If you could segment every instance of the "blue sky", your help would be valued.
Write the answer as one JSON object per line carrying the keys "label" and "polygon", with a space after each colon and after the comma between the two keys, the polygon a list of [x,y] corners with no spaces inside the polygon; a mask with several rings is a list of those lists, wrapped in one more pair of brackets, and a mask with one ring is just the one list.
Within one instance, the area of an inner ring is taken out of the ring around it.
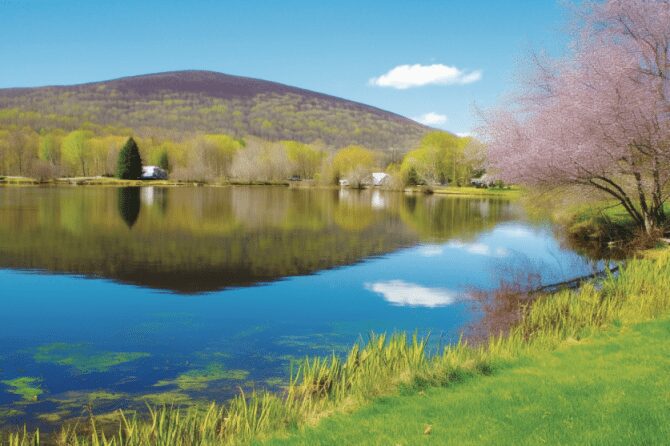
{"label": "blue sky", "polygon": [[0,88],[7,87],[80,83],[155,72],[184,69],[206,69],[276,81],[358,101],[414,118],[429,115],[434,125],[458,133],[470,132],[476,124],[473,105],[490,106],[511,87],[517,68],[533,49],[546,49],[551,53],[560,53],[565,45],[565,12],[557,0],[427,0],[413,1],[341,0],[337,1],[289,0],[152,1],[0,0]]}

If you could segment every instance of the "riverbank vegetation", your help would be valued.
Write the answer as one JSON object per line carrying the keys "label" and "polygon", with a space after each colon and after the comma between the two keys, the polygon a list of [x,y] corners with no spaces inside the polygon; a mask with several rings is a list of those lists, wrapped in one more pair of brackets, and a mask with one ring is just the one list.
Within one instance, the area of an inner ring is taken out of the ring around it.
{"label": "riverbank vegetation", "polygon": [[[209,407],[185,409],[166,407],[151,410],[148,419],[119,413],[117,425],[110,430],[92,418],[88,423],[65,426],[57,438],[61,444],[145,445],[150,444],[197,445],[242,444],[286,434],[316,423],[335,412],[350,411],[366,406],[380,397],[398,393],[421,395],[426,389],[433,388],[458,392],[459,384],[469,379],[485,381],[511,368],[545,356],[547,352],[580,344],[590,344],[594,335],[633,326],[637,323],[665,316],[670,310],[670,251],[666,250],[651,259],[636,259],[621,268],[618,275],[609,275],[597,287],[590,283],[577,290],[565,290],[518,307],[519,321],[504,333],[492,336],[487,342],[474,345],[463,341],[432,352],[426,340],[401,334],[372,336],[366,343],[354,346],[345,357],[308,358],[297,365],[284,392],[280,394],[261,392],[240,395],[225,405],[213,404]],[[12,444],[39,444],[34,435],[21,432],[4,437]],[[537,373],[555,374],[540,367]],[[610,403],[615,406],[625,402],[625,398]]]}
{"label": "riverbank vegetation", "polygon": [[664,444],[670,435],[666,390],[670,385],[670,320],[666,317],[661,320],[613,328],[604,333],[559,347],[556,351],[540,353],[504,369],[485,379],[465,379],[457,386],[428,388],[419,392],[411,391],[379,399],[365,408],[350,414],[339,414],[325,420],[316,427],[285,438],[275,438],[262,444],[283,445],[391,444],[410,445],[426,442],[443,445],[484,444],[515,445],[559,444],[627,445],[638,444]]}

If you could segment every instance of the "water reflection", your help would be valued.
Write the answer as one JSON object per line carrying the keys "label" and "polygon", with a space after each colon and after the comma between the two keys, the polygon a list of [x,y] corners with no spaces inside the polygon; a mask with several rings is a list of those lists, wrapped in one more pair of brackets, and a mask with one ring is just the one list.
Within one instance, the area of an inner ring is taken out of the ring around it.
{"label": "water reflection", "polygon": [[[517,207],[505,200],[410,196],[376,190],[370,191],[337,190],[327,191],[243,187],[223,188],[86,188],[0,189],[0,267],[28,269],[110,278],[118,281],[186,293],[205,292],[275,280],[287,276],[313,273],[320,270],[353,263],[369,257],[385,254],[421,241],[439,242],[455,238],[465,243],[483,230],[519,215]],[[471,251],[483,248],[470,245]]]}
{"label": "water reflection", "polygon": [[129,228],[132,228],[139,216],[140,210],[140,187],[125,187],[118,190],[118,205],[119,213],[122,219]]}
{"label": "water reflection", "polygon": [[[501,200],[413,196],[377,191],[318,191],[281,188],[145,188],[122,192],[114,188],[88,188],[0,189],[0,423],[34,427],[90,413],[105,414],[121,408],[143,411],[146,403],[188,405],[199,401],[222,400],[255,388],[279,389],[289,375],[291,361],[310,355],[344,354],[353,342],[370,332],[415,331],[421,336],[433,333],[430,343],[456,342],[466,325],[515,317],[519,302],[478,300],[471,290],[490,293],[507,283],[546,284],[586,274],[592,265],[576,254],[561,247],[548,226],[524,222],[517,205]],[[25,399],[15,386],[21,383],[40,387],[38,399]],[[190,293],[209,291],[206,295],[190,298],[163,290]]]}
{"label": "water reflection", "polygon": [[386,282],[379,282],[366,285],[366,288],[381,295],[385,300],[393,305],[402,306],[424,307],[433,308],[452,304],[456,301],[457,295],[454,291],[438,288],[430,288],[400,280],[393,280]]}

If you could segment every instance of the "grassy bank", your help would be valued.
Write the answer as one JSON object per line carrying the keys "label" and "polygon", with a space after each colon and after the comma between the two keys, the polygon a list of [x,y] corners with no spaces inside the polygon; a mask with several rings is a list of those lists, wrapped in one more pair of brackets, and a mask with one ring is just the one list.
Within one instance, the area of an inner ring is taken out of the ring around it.
{"label": "grassy bank", "polygon": [[4,185],[15,186],[26,186],[39,184],[39,181],[32,178],[27,177],[15,176],[0,176],[0,186]]}
{"label": "grassy bank", "polygon": [[[294,181],[238,181],[234,180],[221,182],[202,182],[174,180],[123,180],[111,177],[75,177],[59,178],[40,181],[34,178],[10,176],[0,176],[0,186],[58,185],[95,186],[114,186],[121,187],[144,186],[182,186],[186,185],[209,186],[281,186],[299,189],[313,189],[340,190],[340,186],[320,183],[312,180]],[[522,196],[522,191],[519,187],[513,186],[503,189],[498,188],[448,187],[414,187],[402,189],[380,187],[379,190],[422,194],[429,193],[440,195],[470,197],[501,197],[513,199]]]}
{"label": "grassy bank", "polygon": [[[590,337],[607,330],[629,330],[634,324],[667,314],[670,309],[670,253],[666,251],[651,259],[634,260],[622,268],[619,275],[606,278],[598,288],[588,284],[578,291],[565,291],[538,300],[523,310],[521,321],[505,335],[491,338],[487,344],[472,346],[463,343],[446,347],[442,352],[427,352],[425,340],[399,335],[388,338],[384,336],[373,337],[366,345],[354,346],[347,357],[312,358],[303,362],[293,375],[283,395],[264,393],[241,395],[228,404],[185,410],[166,408],[153,411],[149,420],[137,418],[127,419],[120,413],[118,424],[106,436],[94,420],[84,433],[81,428],[65,428],[60,437],[61,444],[93,445],[98,444],[138,446],[152,444],[191,445],[243,444],[263,440],[275,441],[276,436],[298,431],[334,414],[353,411],[367,406],[372,412],[380,404],[378,398],[397,394],[399,390],[406,394],[423,397],[420,392],[430,388],[430,393],[467,381],[484,383],[489,375],[504,376],[505,371],[548,358],[548,352],[561,351],[571,344],[596,343]],[[16,434],[9,438],[9,444],[17,445],[31,436],[27,434]],[[551,374],[541,366],[537,371],[542,381],[543,373]],[[510,430],[515,432],[514,419],[509,419]],[[412,422],[422,423],[431,421],[420,417]],[[515,386],[523,391],[524,381],[519,381]],[[366,442],[376,443],[376,437],[366,437]],[[615,405],[621,401],[613,400],[603,402]],[[581,392],[578,384],[574,392]]]}
{"label": "grassy bank", "polygon": [[467,380],[458,386],[429,388],[422,392],[379,399],[369,406],[352,414],[337,415],[325,420],[317,427],[287,438],[266,442],[273,445],[331,445],[348,444],[411,445],[424,443],[454,445],[497,444],[501,445],[580,444],[602,445],[665,444],[670,436],[670,405],[667,392],[670,386],[670,317],[662,320],[615,328],[591,338],[562,345],[555,351],[538,353],[496,373],[491,378]]}
{"label": "grassy bank", "polygon": [[430,193],[440,195],[471,197],[502,197],[512,199],[521,197],[522,191],[519,187],[513,186],[504,189],[498,188],[455,187],[445,187],[432,187],[428,188],[424,187],[414,187],[405,189],[405,192],[412,193]]}
{"label": "grassy bank", "polygon": [[[571,236],[583,241],[595,241],[603,243],[614,242],[620,243],[634,241],[643,235],[623,206],[619,203],[606,201],[596,204],[589,204],[563,211],[561,215],[557,215],[557,219],[564,225]],[[664,207],[666,215],[670,215],[670,203],[666,203]]]}

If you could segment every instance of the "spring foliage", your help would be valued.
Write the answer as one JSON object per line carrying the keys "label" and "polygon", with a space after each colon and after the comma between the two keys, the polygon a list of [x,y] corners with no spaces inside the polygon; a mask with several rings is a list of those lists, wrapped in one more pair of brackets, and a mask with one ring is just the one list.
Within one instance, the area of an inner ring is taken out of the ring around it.
{"label": "spring foliage", "polygon": [[513,103],[485,114],[485,124],[482,130],[488,145],[491,165],[506,181],[553,187],[574,186],[599,191],[619,201],[639,227],[652,234],[667,221],[662,207],[670,193],[670,145],[668,139],[670,128],[670,0],[609,0],[604,2],[584,4],[570,54],[557,60],[535,59],[535,68]]}

